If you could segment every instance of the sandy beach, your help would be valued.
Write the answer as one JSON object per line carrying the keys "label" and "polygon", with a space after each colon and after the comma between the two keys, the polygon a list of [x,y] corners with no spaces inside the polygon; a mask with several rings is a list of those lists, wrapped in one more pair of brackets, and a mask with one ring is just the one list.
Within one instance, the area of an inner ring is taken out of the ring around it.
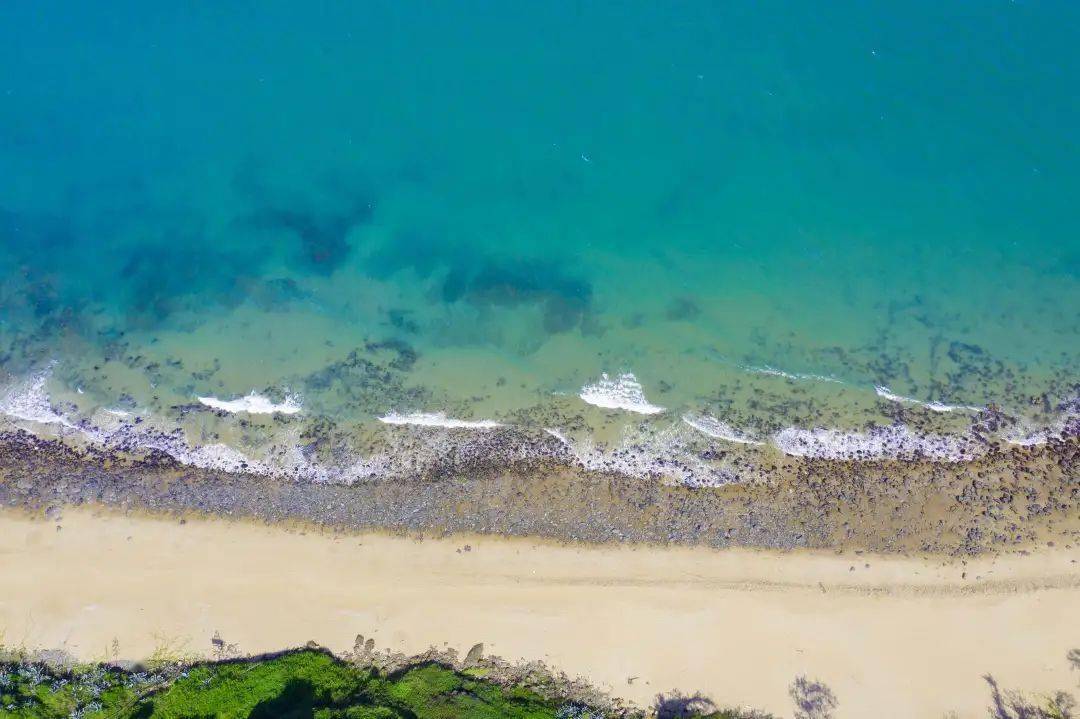
{"label": "sandy beach", "polygon": [[331,534],[221,520],[160,518],[68,509],[54,522],[13,512],[0,513],[0,626],[6,646],[65,649],[81,659],[144,658],[161,649],[181,655],[209,655],[215,632],[247,654],[315,641],[336,651],[351,649],[356,633],[375,638],[378,648],[417,653],[431,646],[467,649],[477,642],[504,659],[537,659],[643,705],[667,690],[700,691],[718,702],[790,715],[787,687],[799,673],[820,679],[840,700],[837,717],[983,717],[989,696],[982,674],[992,674],[1003,686],[1043,693],[1073,685],[1064,654],[1080,644],[1075,618],[1080,601],[1080,549],[1058,548],[1030,554],[962,561],[825,553],[565,545],[520,539],[473,537],[422,540],[374,534]]}

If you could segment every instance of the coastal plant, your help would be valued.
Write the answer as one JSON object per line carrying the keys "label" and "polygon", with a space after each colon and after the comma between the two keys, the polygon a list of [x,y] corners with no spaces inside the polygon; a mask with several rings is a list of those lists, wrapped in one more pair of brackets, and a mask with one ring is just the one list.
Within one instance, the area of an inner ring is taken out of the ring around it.
{"label": "coastal plant", "polygon": [[838,700],[829,687],[817,680],[811,680],[804,676],[798,676],[793,682],[789,689],[789,693],[796,707],[793,719],[832,719],[834,711],[838,705]]}
{"label": "coastal plant", "polygon": [[687,717],[710,716],[718,710],[711,700],[699,693],[688,695],[676,691],[666,695],[662,694],[657,695],[654,705],[654,711],[658,719],[682,719]]}
{"label": "coastal plant", "polygon": [[145,663],[147,667],[153,670],[161,670],[182,664],[195,662],[199,656],[187,649],[188,640],[180,637],[172,637],[162,634],[154,633],[155,646]]}
{"label": "coastal plant", "polygon": [[238,657],[240,653],[237,643],[229,643],[224,640],[219,632],[215,631],[211,641],[213,659],[219,661]]}
{"label": "coastal plant", "polygon": [[700,693],[688,694],[676,691],[667,694],[658,694],[651,710],[655,719],[776,719],[767,713],[727,708],[718,708],[714,701]]}
{"label": "coastal plant", "polygon": [[991,689],[991,700],[990,715],[991,719],[1076,719],[1076,699],[1067,692],[1059,691],[1048,697],[1036,698],[1029,697],[1020,692],[1003,690],[992,676],[988,675],[983,677]]}
{"label": "coastal plant", "polygon": [[[1080,705],[1074,695],[1065,691],[1057,691],[1050,695],[1030,696],[1018,691],[1003,690],[992,676],[988,674],[983,677],[991,690],[991,706],[989,712],[991,719],[1078,719],[1080,715]],[[1072,649],[1066,654],[1066,659],[1071,669],[1080,671],[1080,649]]]}
{"label": "coastal plant", "polygon": [[555,714],[555,719],[604,719],[604,714],[598,710],[593,710],[587,707],[573,703],[562,705]]}
{"label": "coastal plant", "polygon": [[0,665],[0,716],[6,716],[48,719],[59,717],[85,719],[101,717],[132,699],[140,689],[129,682],[125,673],[99,664],[61,669],[38,663]]}

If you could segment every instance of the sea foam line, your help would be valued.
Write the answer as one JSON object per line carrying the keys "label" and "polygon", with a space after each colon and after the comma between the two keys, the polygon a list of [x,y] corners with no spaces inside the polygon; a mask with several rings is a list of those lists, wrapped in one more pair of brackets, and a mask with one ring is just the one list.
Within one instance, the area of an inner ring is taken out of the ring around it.
{"label": "sea foam line", "polygon": [[[875,385],[875,393],[879,396],[890,401],[905,404],[915,404],[935,412],[944,413],[957,411],[983,412],[985,407],[965,405],[953,405],[935,401],[924,401],[894,393],[888,388],[882,385]],[[793,380],[811,380],[834,383],[845,384],[842,380],[831,376],[808,373],[793,373],[766,365],[762,366],[744,366],[743,369],[750,372]]]}
{"label": "sea foam line", "polygon": [[46,383],[51,373],[51,365],[46,370],[8,387],[7,391],[0,393],[0,414],[15,420],[59,428],[65,434],[78,437],[92,445],[126,453],[150,450],[163,453],[183,465],[223,472],[299,478],[317,482],[352,482],[382,475],[392,469],[393,460],[385,455],[354,459],[351,464],[341,467],[331,467],[313,463],[304,456],[298,443],[275,448],[273,463],[253,459],[241,451],[222,443],[192,445],[177,426],[168,431],[133,422],[129,412],[105,409],[101,410],[114,426],[109,428],[86,422],[73,422],[53,408],[46,389]]}
{"label": "sea foam line", "polygon": [[592,384],[584,385],[578,396],[587,403],[606,409],[618,409],[648,415],[663,413],[665,408],[649,403],[645,398],[641,384],[631,372],[624,372],[612,379],[604,372],[600,380]]}
{"label": "sea foam line", "polygon": [[636,478],[661,477],[682,485],[696,487],[721,486],[737,482],[739,477],[728,469],[711,466],[691,450],[677,423],[659,432],[643,431],[639,428],[626,428],[620,442],[614,447],[598,446],[591,437],[575,443],[562,431],[556,428],[543,429],[560,443],[560,453],[552,456],[571,463],[587,471],[610,472]]}
{"label": "sea foam line", "polygon": [[[391,451],[366,458],[358,456],[349,466],[329,465],[313,462],[298,439],[275,444],[261,454],[266,460],[258,460],[224,444],[192,445],[179,426],[164,430],[122,417],[122,411],[101,410],[116,426],[111,428],[67,418],[51,404],[46,388],[48,369],[0,390],[0,413],[13,419],[58,427],[61,432],[116,451],[157,450],[186,465],[226,472],[301,478],[319,482],[351,482],[411,470],[412,464]],[[558,445],[537,446],[524,439],[508,447],[501,441],[493,445],[476,445],[473,451],[501,450],[516,458],[546,457],[576,464],[588,470],[609,471],[636,477],[663,476],[689,486],[716,486],[740,480],[732,471],[708,463],[678,427],[682,424],[715,439],[748,444],[763,444],[716,418],[688,413],[677,423],[658,433],[644,427],[625,428],[624,432],[636,431],[638,436],[625,435],[618,447],[598,447],[590,437],[578,444],[557,428],[545,428]],[[986,453],[986,447],[970,435],[919,435],[903,424],[861,431],[787,428],[769,437],[769,443],[791,456],[849,460],[900,459],[958,462],[971,460]],[[443,412],[391,414],[379,418],[383,423],[451,428],[486,429],[508,426],[491,420],[465,420],[449,418]],[[1065,406],[1060,421],[1042,433],[1028,426],[1002,438],[1014,444],[1030,445],[1045,442],[1048,434],[1080,434],[1080,401]],[[446,444],[442,441],[425,449],[427,459],[435,463],[445,455]],[[487,441],[480,432],[468,441]]]}
{"label": "sea foam line", "polygon": [[825,428],[805,429],[789,427],[773,435],[772,442],[784,453],[793,456],[829,459],[855,460],[878,459],[927,459],[946,462],[961,462],[970,460],[985,453],[984,449],[972,439],[963,436],[921,435],[914,432],[904,425],[883,426],[864,432],[855,432]]}
{"label": "sea foam line", "polygon": [[1059,410],[1061,414],[1054,422],[1043,428],[1036,427],[1027,422],[1022,422],[1003,434],[1002,438],[1008,443],[1016,446],[1031,447],[1045,444],[1052,439],[1061,439],[1068,434],[1080,434],[1080,399],[1075,399],[1065,403]]}
{"label": "sea foam line", "polygon": [[377,418],[381,423],[392,425],[406,425],[447,428],[484,429],[492,429],[504,427],[504,424],[493,420],[467,420],[450,418],[443,412],[426,413],[422,412],[414,412],[406,414],[391,413]]}
{"label": "sea foam line", "polygon": [[294,396],[288,396],[279,404],[253,391],[249,394],[235,400],[223,400],[210,396],[198,396],[198,402],[213,409],[231,413],[270,414],[278,413],[288,415],[297,414],[303,410],[299,402]]}
{"label": "sea foam line", "polygon": [[743,434],[723,421],[707,415],[686,414],[682,418],[684,423],[710,437],[735,443],[753,445],[762,445],[766,443]]}
{"label": "sea foam line", "polygon": [[240,452],[223,444],[212,444],[194,447],[176,433],[167,433],[125,423],[114,429],[107,429],[87,423],[75,423],[54,409],[46,389],[53,365],[49,365],[46,369],[31,376],[28,381],[11,385],[0,402],[0,413],[14,419],[47,426],[58,426],[66,433],[78,436],[91,444],[126,451],[134,449],[148,449],[163,452],[182,464],[230,472],[246,471],[261,474],[269,473],[268,468],[248,458]]}
{"label": "sea foam line", "polygon": [[957,405],[952,405],[934,401],[927,402],[893,393],[887,387],[879,385],[875,385],[875,392],[878,396],[891,401],[904,404],[915,404],[926,408],[932,411],[942,413],[957,411],[965,411],[982,412],[985,408],[975,406]]}
{"label": "sea foam line", "polygon": [[742,369],[753,373],[779,377],[791,380],[810,380],[843,384],[842,380],[832,376],[809,373],[793,373],[772,367],[768,365],[760,366],[746,366]]}

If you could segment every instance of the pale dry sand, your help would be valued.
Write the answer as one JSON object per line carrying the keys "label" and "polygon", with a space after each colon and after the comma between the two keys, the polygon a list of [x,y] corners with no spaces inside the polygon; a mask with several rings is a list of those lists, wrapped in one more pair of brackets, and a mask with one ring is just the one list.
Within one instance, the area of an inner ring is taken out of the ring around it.
{"label": "pale dry sand", "polygon": [[144,658],[163,642],[175,651],[208,654],[215,631],[247,653],[275,650],[312,640],[338,651],[350,649],[356,634],[374,637],[379,647],[415,653],[434,645],[467,649],[477,641],[507,659],[539,659],[644,705],[667,690],[701,691],[721,704],[753,707],[791,716],[787,687],[798,673],[821,679],[841,701],[836,717],[940,717],[953,710],[960,717],[984,717],[989,696],[981,675],[991,673],[1005,686],[1045,692],[1074,686],[1064,654],[1080,644],[1080,551],[1057,549],[1031,555],[948,563],[933,559],[730,550],[563,546],[529,540],[473,537],[423,541],[376,535],[331,535],[226,521],[159,519],[67,509],[59,524],[0,512],[0,627],[7,645],[66,649],[84,660],[104,657],[115,639],[123,658]]}

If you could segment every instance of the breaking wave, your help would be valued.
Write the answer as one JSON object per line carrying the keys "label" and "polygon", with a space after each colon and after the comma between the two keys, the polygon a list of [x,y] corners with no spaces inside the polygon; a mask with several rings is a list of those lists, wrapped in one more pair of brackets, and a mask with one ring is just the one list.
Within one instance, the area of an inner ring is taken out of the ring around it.
{"label": "breaking wave", "polygon": [[[728,452],[715,452],[716,442],[750,445],[796,457],[851,461],[900,460],[957,463],[975,460],[990,451],[990,441],[973,431],[966,434],[918,433],[903,423],[860,430],[787,427],[768,436],[747,434],[715,416],[688,412],[678,420],[662,418],[628,425],[614,442],[600,443],[585,426],[570,430],[558,427],[533,428],[487,419],[472,420],[449,417],[445,412],[390,413],[377,418],[382,425],[423,428],[417,432],[382,431],[377,451],[366,457],[339,452],[317,459],[316,443],[301,434],[301,425],[295,422],[275,423],[264,440],[245,440],[253,449],[246,451],[222,442],[193,443],[180,425],[142,411],[101,407],[84,420],[51,401],[47,387],[52,366],[0,390],[0,414],[17,424],[45,427],[60,437],[122,454],[161,453],[184,465],[217,471],[323,482],[348,483],[413,475],[426,471],[473,471],[479,468],[504,469],[517,463],[554,462],[561,465],[640,478],[658,478],[688,486],[718,486],[742,481],[757,471],[755,461],[727,460]],[[648,403],[635,377],[627,373],[582,389],[583,399],[599,406],[656,415],[665,410]],[[1017,446],[1033,446],[1068,435],[1080,434],[1080,401],[1064,405],[1053,423],[1040,427],[1020,422],[993,433],[997,438]],[[276,404],[258,395],[224,402],[236,412],[297,414],[283,409],[300,408],[295,398]]]}
{"label": "breaking wave", "polygon": [[200,403],[213,409],[230,413],[267,414],[280,414],[291,415],[303,411],[297,397],[287,396],[282,403],[275,403],[269,399],[253,391],[249,394],[235,400],[222,400],[211,396],[207,397],[201,396],[197,398]]}
{"label": "breaking wave", "polygon": [[878,396],[897,403],[918,405],[935,412],[944,413],[958,411],[983,412],[985,408],[975,406],[959,405],[952,405],[934,401],[924,401],[899,395],[892,392],[886,387],[879,385],[875,385],[875,392]]}
{"label": "breaking wave", "polygon": [[390,425],[407,425],[453,429],[493,429],[504,427],[504,424],[493,420],[467,420],[451,418],[442,412],[429,413],[415,412],[414,413],[402,414],[391,413],[378,418],[380,422]]}
{"label": "breaking wave", "polygon": [[761,445],[766,443],[743,434],[723,421],[707,415],[685,414],[682,419],[684,423],[710,437],[740,444]]}
{"label": "breaking wave", "polygon": [[625,372],[612,379],[605,372],[599,381],[584,386],[578,396],[588,404],[607,409],[618,409],[648,415],[663,413],[665,408],[649,403],[645,398],[642,386],[635,376],[629,372]]}

